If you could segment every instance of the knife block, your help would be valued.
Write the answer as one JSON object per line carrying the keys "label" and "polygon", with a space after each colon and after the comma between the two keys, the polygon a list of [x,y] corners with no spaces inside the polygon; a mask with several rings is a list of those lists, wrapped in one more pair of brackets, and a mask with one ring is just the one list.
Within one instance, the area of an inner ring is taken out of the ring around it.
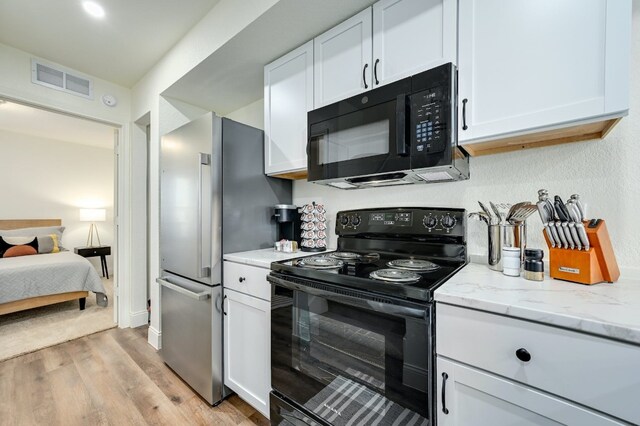
{"label": "knife block", "polygon": [[588,228],[588,222],[584,222],[585,228],[590,245],[589,251],[575,250],[552,247],[547,235],[543,232],[544,237],[550,251],[550,277],[557,279],[590,285],[605,282],[613,283],[618,280],[620,273],[610,240],[605,221],[601,220],[594,228]]}

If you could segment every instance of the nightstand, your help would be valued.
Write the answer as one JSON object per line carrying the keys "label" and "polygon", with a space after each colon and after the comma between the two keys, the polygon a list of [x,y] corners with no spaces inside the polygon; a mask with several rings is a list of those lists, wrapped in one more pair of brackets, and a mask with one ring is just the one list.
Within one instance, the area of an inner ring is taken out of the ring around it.
{"label": "nightstand", "polygon": [[99,256],[101,259],[101,263],[103,276],[109,279],[109,276],[106,259],[106,256],[111,254],[111,246],[96,246],[94,247],[75,247],[74,252],[79,255],[86,258]]}

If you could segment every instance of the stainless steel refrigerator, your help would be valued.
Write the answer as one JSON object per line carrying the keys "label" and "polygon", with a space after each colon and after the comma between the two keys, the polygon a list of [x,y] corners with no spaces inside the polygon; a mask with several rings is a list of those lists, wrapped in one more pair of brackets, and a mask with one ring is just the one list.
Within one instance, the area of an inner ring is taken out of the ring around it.
{"label": "stainless steel refrigerator", "polygon": [[271,247],[276,239],[276,228],[271,219],[274,204],[291,203],[292,193],[291,182],[267,177],[264,173],[264,135],[262,131],[212,114],[211,112],[163,136],[161,140],[160,249],[161,260],[160,303],[162,342],[160,353],[164,361],[210,404],[215,405],[227,395],[222,381],[223,373],[222,256],[227,253]]}

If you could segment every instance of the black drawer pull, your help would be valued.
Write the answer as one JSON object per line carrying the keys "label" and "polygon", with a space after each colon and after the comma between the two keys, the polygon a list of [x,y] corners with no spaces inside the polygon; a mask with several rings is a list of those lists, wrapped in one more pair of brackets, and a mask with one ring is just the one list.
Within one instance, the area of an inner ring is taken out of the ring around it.
{"label": "black drawer pull", "polygon": [[245,281],[247,279],[244,277],[239,277],[239,282],[241,283]]}
{"label": "black drawer pull", "polygon": [[375,84],[378,85],[380,84],[378,79],[377,72],[377,66],[380,61],[381,60],[377,59],[376,60],[374,64],[374,74]]}
{"label": "black drawer pull", "polygon": [[442,405],[442,410],[444,414],[448,414],[450,412],[449,411],[446,407],[446,400],[445,396],[446,382],[448,378],[448,374],[444,371],[442,374],[442,391],[441,395]]}
{"label": "black drawer pull", "polygon": [[224,304],[227,298],[227,296],[226,294],[223,298],[222,303],[221,305],[223,314],[226,316],[227,314],[224,308]]}
{"label": "black drawer pull", "polygon": [[529,362],[531,359],[531,355],[527,350],[523,348],[520,348],[515,352],[518,359],[524,362]]}

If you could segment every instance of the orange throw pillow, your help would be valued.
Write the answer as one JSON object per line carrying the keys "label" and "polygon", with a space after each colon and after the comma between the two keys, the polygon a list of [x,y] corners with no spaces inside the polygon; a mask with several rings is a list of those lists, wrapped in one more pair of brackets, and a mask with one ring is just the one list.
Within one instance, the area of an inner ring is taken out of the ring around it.
{"label": "orange throw pillow", "polygon": [[6,250],[3,256],[5,258],[23,256],[29,255],[33,255],[37,254],[37,250],[34,247],[26,245],[20,245],[14,246]]}

